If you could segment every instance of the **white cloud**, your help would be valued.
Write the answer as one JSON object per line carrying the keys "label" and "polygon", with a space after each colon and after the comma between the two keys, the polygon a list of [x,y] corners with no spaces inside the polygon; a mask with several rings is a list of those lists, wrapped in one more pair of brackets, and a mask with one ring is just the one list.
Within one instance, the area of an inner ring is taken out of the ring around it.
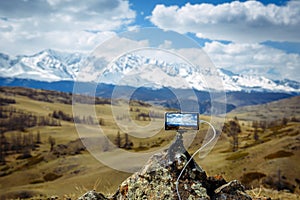
{"label": "white cloud", "polygon": [[266,76],[273,79],[281,79],[286,78],[295,80],[299,80],[300,67],[299,69],[300,58],[300,54],[288,54],[280,50],[269,47],[259,44],[251,44],[247,43],[239,44],[234,43],[228,44],[224,44],[214,41],[216,42],[206,43],[203,49],[209,56],[213,62],[217,67],[221,67],[232,71],[238,73],[256,74],[257,75]]}
{"label": "white cloud", "polygon": [[170,63],[175,62],[182,62],[183,59],[201,67],[208,68],[211,70],[215,70],[214,66],[217,68],[224,68],[236,73],[245,74],[252,74],[262,76],[276,80],[280,80],[285,78],[293,80],[297,80],[300,72],[299,64],[300,62],[300,55],[298,54],[287,53],[281,50],[266,46],[262,44],[254,43],[232,43],[226,44],[216,41],[205,43],[203,49],[187,48],[173,48],[172,45],[174,41],[165,40],[157,47],[163,49],[154,51],[148,48],[150,45],[151,41],[145,40],[135,41],[137,40],[121,37],[115,37],[110,40],[106,41],[94,51],[95,56],[104,57],[106,61],[111,61],[128,52],[132,53],[133,50],[138,50],[133,52],[146,57],[165,61]]}
{"label": "white cloud", "polygon": [[236,1],[229,3],[225,3],[217,5],[203,3],[192,5],[188,3],[183,7],[173,6],[157,5],[152,12],[150,19],[152,23],[161,28],[167,30],[173,30],[182,33],[190,32],[195,33],[199,36],[215,40],[226,40],[238,42],[259,42],[268,40],[283,41],[300,41],[300,1],[288,1],[287,4],[283,6],[278,6],[273,4],[265,5],[257,1],[250,1],[242,2]]}
{"label": "white cloud", "polygon": [[172,41],[168,40],[165,40],[163,44],[161,44],[158,48],[166,49],[170,49],[172,46]]}
{"label": "white cloud", "polygon": [[38,50],[49,48],[53,48],[72,51],[80,51],[93,50],[99,43],[113,35],[115,31],[128,27],[134,20],[136,15],[134,11],[130,9],[128,1],[118,0],[77,0],[76,2],[68,0],[35,0],[27,1],[12,0],[8,1],[0,1],[0,37],[1,47],[0,51],[11,54],[34,53]]}
{"label": "white cloud", "polygon": [[100,45],[93,51],[93,55],[99,58],[100,57],[104,58],[105,60],[110,62],[114,60],[119,57],[123,56],[123,55],[131,52],[131,51],[145,48],[149,47],[149,41],[145,40],[136,41],[136,40],[129,39],[125,37],[121,37],[117,36],[110,39],[106,41],[101,45]]}
{"label": "white cloud", "polygon": [[66,52],[78,52],[89,53],[101,43],[107,39],[112,37],[116,35],[115,33],[110,31],[106,31],[95,33],[84,31],[70,31],[72,32],[64,31],[38,32],[29,33],[25,31],[23,32],[11,32],[1,33],[2,37],[0,37],[1,48],[1,52],[9,53],[10,55],[23,54],[29,55],[40,51],[47,48],[60,50]]}

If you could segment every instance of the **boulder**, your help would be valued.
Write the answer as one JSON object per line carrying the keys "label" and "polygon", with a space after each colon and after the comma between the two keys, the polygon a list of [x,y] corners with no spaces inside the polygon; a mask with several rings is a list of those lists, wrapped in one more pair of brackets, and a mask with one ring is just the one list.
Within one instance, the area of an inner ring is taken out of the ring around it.
{"label": "boulder", "polygon": [[107,199],[103,194],[99,193],[95,192],[97,191],[91,190],[93,191],[90,191],[86,193],[77,200],[107,200]]}
{"label": "boulder", "polygon": [[[179,199],[177,194],[176,185],[177,179],[183,168],[191,156],[186,151],[182,153],[176,152],[170,158],[170,152],[166,150],[166,151],[153,155],[142,169],[129,177],[121,184],[114,195],[107,197],[94,191],[89,192],[78,199],[83,200],[133,200],[146,199],[159,200],[164,199],[175,200]],[[253,199],[249,195],[245,193],[245,188],[239,181],[235,180],[228,182],[221,176],[208,177],[204,170],[192,160],[190,162],[182,174],[178,183],[178,191],[182,200],[243,200],[249,200]]]}

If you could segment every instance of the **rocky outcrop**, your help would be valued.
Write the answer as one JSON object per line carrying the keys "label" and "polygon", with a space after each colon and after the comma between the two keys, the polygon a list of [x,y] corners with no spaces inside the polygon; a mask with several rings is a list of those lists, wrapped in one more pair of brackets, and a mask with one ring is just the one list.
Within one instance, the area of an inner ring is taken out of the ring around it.
{"label": "rocky outcrop", "polygon": [[[135,173],[124,181],[113,196],[109,197],[105,197],[101,194],[97,193],[94,191],[89,192],[80,198],[80,200],[104,200],[102,199],[116,200],[151,199],[156,200],[167,199],[174,200],[179,199],[177,194],[176,185],[176,181],[181,171],[191,156],[187,152],[181,153],[175,153],[171,160],[168,150],[163,152],[159,153],[152,156],[147,163],[140,171]],[[204,170],[192,160],[184,171],[178,183],[178,190],[182,200],[243,200],[249,200],[253,199],[249,195],[245,193],[245,189],[243,185],[236,180],[229,182],[225,181],[223,177],[219,176],[212,177],[208,177]]]}
{"label": "rocky outcrop", "polygon": [[95,192],[97,191],[91,190],[93,191],[90,191],[86,193],[81,197],[77,200],[107,200],[107,199],[103,194],[99,193]]}

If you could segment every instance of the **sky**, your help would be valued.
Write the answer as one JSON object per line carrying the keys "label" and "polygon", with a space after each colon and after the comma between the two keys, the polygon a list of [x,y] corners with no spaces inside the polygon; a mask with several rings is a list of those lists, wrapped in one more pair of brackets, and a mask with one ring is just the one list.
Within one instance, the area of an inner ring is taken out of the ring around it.
{"label": "sky", "polygon": [[167,121],[168,125],[174,125],[191,126],[198,126],[198,120],[199,122],[198,116],[197,114],[183,113],[185,114],[172,113],[168,113],[166,117],[167,117]]}
{"label": "sky", "polygon": [[89,53],[104,41],[124,31],[131,31],[137,28],[154,27],[164,30],[174,31],[187,36],[196,41],[208,55],[215,65],[232,71],[236,73],[242,73],[262,75],[274,79],[284,79],[299,80],[300,63],[300,0],[292,0],[235,1],[227,0],[193,0],[189,1],[183,0],[153,0],[149,1],[133,0],[22,0],[0,0],[0,52],[13,56],[23,54],[30,55],[49,48],[61,51]]}

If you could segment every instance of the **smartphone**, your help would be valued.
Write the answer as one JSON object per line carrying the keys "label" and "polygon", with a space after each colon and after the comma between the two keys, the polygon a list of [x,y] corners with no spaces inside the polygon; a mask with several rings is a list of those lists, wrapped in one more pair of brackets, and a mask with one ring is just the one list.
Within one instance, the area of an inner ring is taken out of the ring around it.
{"label": "smartphone", "polygon": [[182,113],[180,112],[169,112],[165,113],[165,130],[199,130],[199,113],[187,112]]}

